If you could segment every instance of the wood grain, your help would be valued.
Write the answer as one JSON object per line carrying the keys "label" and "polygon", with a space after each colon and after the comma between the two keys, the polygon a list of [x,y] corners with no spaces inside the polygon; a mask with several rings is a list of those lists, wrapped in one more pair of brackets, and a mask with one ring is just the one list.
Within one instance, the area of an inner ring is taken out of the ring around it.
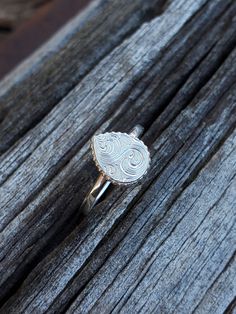
{"label": "wood grain", "polygon": [[[235,274],[236,224],[236,179],[236,72],[235,3],[223,0],[211,1],[204,0],[137,1],[130,2],[116,1],[97,1],[72,21],[35,54],[1,83],[0,100],[2,104],[0,175],[1,210],[0,215],[1,240],[0,259],[2,313],[52,313],[71,312],[82,313],[171,313],[221,313],[233,306],[235,294]],[[86,193],[97,175],[88,147],[90,137],[95,133],[107,130],[129,131],[135,123],[142,123],[146,129],[143,139],[150,149],[152,158],[151,170],[140,185],[129,188],[113,188],[89,217],[83,217],[79,209]]]}

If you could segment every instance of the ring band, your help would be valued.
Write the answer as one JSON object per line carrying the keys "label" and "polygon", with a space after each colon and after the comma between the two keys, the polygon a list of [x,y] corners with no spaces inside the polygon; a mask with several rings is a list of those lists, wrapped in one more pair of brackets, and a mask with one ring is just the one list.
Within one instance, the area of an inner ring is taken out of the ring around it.
{"label": "ring band", "polygon": [[136,183],[145,175],[150,164],[150,155],[148,150],[144,143],[138,138],[144,133],[144,128],[140,125],[136,125],[129,134],[118,132],[113,132],[101,134],[93,136],[91,143],[92,154],[95,163],[100,173],[100,174],[94,185],[85,198],[81,206],[82,210],[87,215],[95,205],[96,205],[111,183],[121,185],[128,185]]}

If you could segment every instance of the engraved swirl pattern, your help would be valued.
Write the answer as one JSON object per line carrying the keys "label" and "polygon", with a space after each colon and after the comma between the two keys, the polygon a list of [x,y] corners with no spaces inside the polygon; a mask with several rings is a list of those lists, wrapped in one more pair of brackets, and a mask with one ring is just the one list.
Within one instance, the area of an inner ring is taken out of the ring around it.
{"label": "engraved swirl pattern", "polygon": [[110,178],[118,183],[131,183],[136,181],[144,175],[149,165],[149,153],[146,146],[140,140],[129,135],[124,133],[117,133],[113,132],[111,133],[107,133],[94,136],[93,141],[93,148],[96,159],[96,161],[103,172]]}

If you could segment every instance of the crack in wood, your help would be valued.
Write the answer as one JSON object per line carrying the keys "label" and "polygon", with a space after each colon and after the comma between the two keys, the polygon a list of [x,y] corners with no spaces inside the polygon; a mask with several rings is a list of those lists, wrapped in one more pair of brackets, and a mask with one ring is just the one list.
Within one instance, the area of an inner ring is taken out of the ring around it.
{"label": "crack in wood", "polygon": [[[0,313],[17,308],[18,312],[69,312],[87,310],[91,312],[129,312],[131,308],[149,313],[154,309],[166,312],[169,306],[165,300],[169,297],[169,304],[182,310],[194,311],[196,304],[188,301],[196,292],[196,302],[204,307],[204,295],[197,290],[190,296],[188,287],[195,287],[197,282],[203,281],[206,299],[214,276],[220,276],[220,257],[213,266],[209,257],[218,252],[232,255],[224,240],[217,250],[214,243],[209,242],[217,231],[212,225],[213,205],[207,208],[201,207],[196,215],[197,225],[204,233],[190,232],[178,242],[179,230],[183,225],[187,230],[192,222],[195,203],[203,203],[210,185],[215,190],[214,179],[224,190],[229,186],[230,176],[234,174],[234,165],[230,163],[232,174],[224,161],[235,131],[235,78],[236,40],[234,34],[236,5],[230,1],[178,0],[169,1],[166,5],[161,0],[143,2],[136,0],[129,4],[124,16],[117,11],[123,4],[117,1],[99,1],[87,11],[82,18],[77,18],[54,38],[29,60],[14,73],[15,77],[10,83],[11,76],[1,84],[0,102],[6,101],[2,108],[8,112],[1,124],[6,133],[16,124],[17,128],[6,139],[0,140],[4,153],[0,159],[1,177],[2,225],[4,229],[2,233],[1,250],[2,284],[1,297],[4,304]],[[121,189],[108,193],[106,198],[96,209],[94,215],[84,218],[77,212],[87,189],[97,174],[88,152],[88,140],[94,132],[115,129],[125,131],[129,129],[134,120],[145,124],[144,142],[150,146],[153,160],[152,169],[141,185],[127,190]],[[203,266],[200,270],[194,262],[191,268],[188,244],[192,247],[192,254],[196,255],[202,240],[206,241],[198,258],[202,264],[210,268],[208,281],[202,278]],[[155,302],[154,297],[159,285],[167,282],[168,269],[175,279]],[[174,266],[181,261],[186,265],[185,284],[174,276],[184,270]],[[166,246],[176,237],[177,250],[170,248],[169,261],[165,255]],[[219,224],[223,234],[225,222],[234,220],[232,209]],[[148,299],[145,293],[139,297],[140,287],[146,287],[148,293],[151,286],[155,288]],[[155,281],[158,274],[154,269],[159,257],[162,280]],[[69,57],[73,59],[63,68],[58,66],[60,61]],[[78,38],[84,44],[75,56]],[[220,191],[216,190],[218,196],[212,195],[209,201],[215,204]],[[90,34],[97,36],[95,44],[86,36]],[[195,270],[197,275],[194,281],[187,275]],[[82,55],[79,74],[74,72],[78,68],[76,64]],[[183,209],[174,210],[184,197]],[[221,202],[225,207],[230,198],[225,196]],[[196,187],[205,178],[207,185]],[[50,83],[48,74],[57,76]],[[95,46],[101,48],[100,52],[92,51]],[[52,52],[48,50],[54,42],[55,46]],[[232,300],[231,293],[227,292],[228,300]],[[192,188],[193,195],[186,197]],[[111,26],[111,34],[105,29]],[[134,278],[140,269],[140,277]],[[31,85],[31,96],[27,90]],[[216,180],[212,177],[214,168]],[[116,38],[111,42],[112,33]],[[27,114],[21,122],[22,114]],[[219,170],[223,177],[219,179]],[[32,94],[35,98],[31,104]],[[48,89],[51,83],[53,90]]]}

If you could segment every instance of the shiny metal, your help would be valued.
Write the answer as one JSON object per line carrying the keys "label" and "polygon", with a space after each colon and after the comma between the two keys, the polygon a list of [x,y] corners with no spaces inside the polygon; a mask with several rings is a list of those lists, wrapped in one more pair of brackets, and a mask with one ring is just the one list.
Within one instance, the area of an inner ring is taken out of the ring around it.
{"label": "shiny metal", "polygon": [[140,125],[136,125],[131,131],[129,134],[130,135],[139,138],[137,137],[141,137],[144,131],[144,128]]}
{"label": "shiny metal", "polygon": [[88,194],[87,195],[83,202],[81,206],[84,214],[88,214],[93,207],[94,207],[105,192],[111,183],[111,182],[106,180],[106,179],[103,175],[99,175],[99,176],[95,184]]}
{"label": "shiny metal", "polygon": [[137,138],[143,134],[144,129],[141,125],[136,125],[129,134],[117,132],[113,132],[97,135],[93,137],[91,146],[94,160],[100,172],[100,174],[95,184],[86,197],[82,205],[82,209],[85,214],[88,214],[91,210],[98,202],[111,183],[125,185],[136,183],[141,178],[145,175],[150,163],[150,156],[147,148],[142,141]]}

